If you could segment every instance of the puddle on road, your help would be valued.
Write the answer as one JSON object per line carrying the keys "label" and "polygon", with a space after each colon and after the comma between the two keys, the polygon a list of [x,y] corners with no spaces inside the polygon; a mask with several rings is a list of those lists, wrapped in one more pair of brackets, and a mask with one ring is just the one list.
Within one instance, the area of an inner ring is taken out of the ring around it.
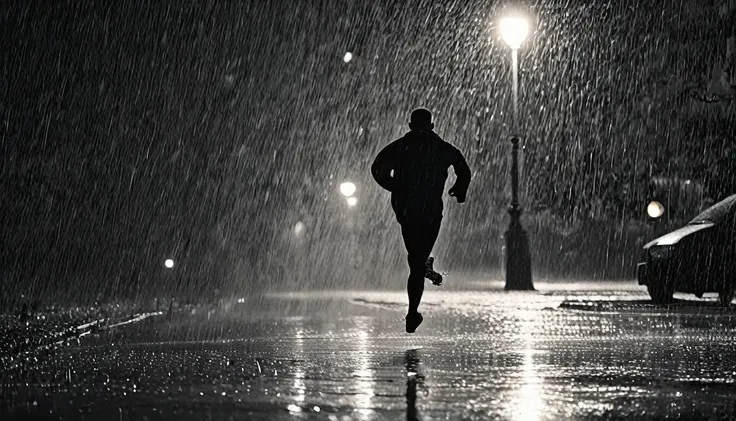
{"label": "puddle on road", "polygon": [[703,315],[718,316],[736,318],[736,306],[723,307],[714,301],[700,300],[674,299],[672,303],[666,305],[656,304],[647,299],[620,299],[616,300],[596,299],[590,299],[580,300],[565,300],[558,307],[562,309],[585,311],[615,313],[639,313],[653,315],[671,315],[675,314],[690,315]]}

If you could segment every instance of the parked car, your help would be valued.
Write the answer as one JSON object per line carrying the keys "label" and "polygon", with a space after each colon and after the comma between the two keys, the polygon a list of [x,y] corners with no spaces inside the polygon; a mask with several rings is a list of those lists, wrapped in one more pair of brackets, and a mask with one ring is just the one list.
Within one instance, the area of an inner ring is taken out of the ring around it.
{"label": "parked car", "polygon": [[708,292],[718,292],[720,303],[726,306],[732,301],[736,292],[736,195],[732,195],[703,211],[685,226],[658,238],[644,245],[642,258],[637,267],[638,284],[646,285],[653,303],[666,303],[671,301],[674,292],[692,293],[699,297]]}

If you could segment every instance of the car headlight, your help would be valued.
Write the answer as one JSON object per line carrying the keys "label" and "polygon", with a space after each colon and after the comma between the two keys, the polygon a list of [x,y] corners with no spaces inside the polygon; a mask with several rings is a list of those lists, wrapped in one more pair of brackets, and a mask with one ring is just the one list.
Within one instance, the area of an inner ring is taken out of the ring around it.
{"label": "car headlight", "polygon": [[650,257],[654,260],[661,260],[670,258],[674,252],[674,246],[652,246],[649,250]]}

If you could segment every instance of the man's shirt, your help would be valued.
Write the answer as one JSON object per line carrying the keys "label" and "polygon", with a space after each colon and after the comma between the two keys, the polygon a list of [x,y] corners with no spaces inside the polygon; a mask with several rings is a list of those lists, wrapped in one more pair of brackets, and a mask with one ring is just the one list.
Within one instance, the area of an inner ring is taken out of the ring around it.
{"label": "man's shirt", "polygon": [[441,139],[436,133],[412,131],[385,147],[377,156],[371,168],[374,179],[385,189],[392,193],[391,200],[392,206],[400,223],[413,219],[421,219],[441,217],[443,208],[442,196],[450,165],[454,167],[457,179],[454,187],[463,200],[471,178],[471,172],[461,152],[455,147]]}

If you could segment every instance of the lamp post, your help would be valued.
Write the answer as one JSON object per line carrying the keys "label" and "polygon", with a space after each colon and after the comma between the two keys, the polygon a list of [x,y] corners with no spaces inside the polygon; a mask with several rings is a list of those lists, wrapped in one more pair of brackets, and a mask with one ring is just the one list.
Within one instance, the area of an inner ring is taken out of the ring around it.
{"label": "lamp post", "polygon": [[518,157],[520,137],[518,120],[518,51],[529,31],[528,22],[522,17],[506,17],[501,20],[500,25],[501,35],[512,51],[512,79],[513,107],[511,134],[512,151],[511,172],[512,194],[511,205],[508,211],[510,215],[510,224],[504,236],[506,244],[506,269],[505,290],[534,290],[531,271],[531,262],[527,234],[523,228],[520,219],[522,211],[520,206],[518,194],[519,185],[519,161]]}
{"label": "lamp post", "polygon": [[350,231],[350,242],[348,251],[350,255],[349,260],[350,267],[353,269],[357,268],[357,242],[358,240],[356,230],[357,230],[356,223],[355,207],[359,200],[354,196],[357,190],[357,188],[355,184],[351,182],[343,182],[339,188],[346,201],[348,208],[347,213],[348,228]]}
{"label": "lamp post", "polygon": [[165,289],[157,292],[162,293],[167,289],[170,290],[177,290],[180,285],[177,285],[176,272],[174,270],[175,265],[175,261],[171,258],[167,258],[164,262],[163,284]]}

